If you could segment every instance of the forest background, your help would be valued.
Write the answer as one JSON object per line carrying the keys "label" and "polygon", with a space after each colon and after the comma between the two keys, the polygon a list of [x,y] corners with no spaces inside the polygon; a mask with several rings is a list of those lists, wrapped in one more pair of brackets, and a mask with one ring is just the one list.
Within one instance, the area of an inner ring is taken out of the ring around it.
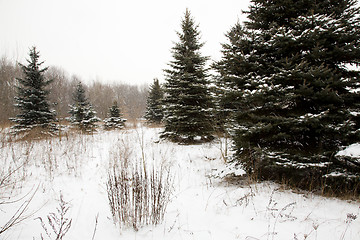
{"label": "forest background", "polygon": [[[134,120],[143,116],[146,108],[146,101],[148,94],[148,84],[137,85],[133,85],[125,83],[103,83],[99,81],[95,81],[85,85],[86,94],[93,106],[99,118],[103,119],[107,117],[109,107],[116,101],[117,101],[122,112],[129,121]],[[50,92],[48,100],[51,106],[57,113],[57,117],[60,121],[69,116],[69,107],[73,102],[73,93],[76,85],[81,79],[74,75],[70,76],[66,71],[56,66],[51,66],[46,72],[46,78],[53,80],[48,89]],[[22,72],[20,66],[16,63],[11,61],[3,56],[0,61],[0,124],[5,125],[10,124],[9,118],[16,116],[17,109],[14,107],[16,92],[16,78],[22,78]],[[44,64],[46,65],[46,59]]]}

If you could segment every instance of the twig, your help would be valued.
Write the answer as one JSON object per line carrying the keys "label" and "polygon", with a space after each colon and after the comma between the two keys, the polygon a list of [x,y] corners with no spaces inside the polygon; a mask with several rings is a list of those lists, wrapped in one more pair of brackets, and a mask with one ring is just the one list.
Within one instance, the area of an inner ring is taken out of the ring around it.
{"label": "twig", "polygon": [[98,221],[99,213],[98,213],[95,218],[95,225],[92,237],[92,240],[96,239],[95,238],[96,231],[97,229]]}
{"label": "twig", "polygon": [[290,203],[283,207],[278,214],[276,218],[273,226],[272,239],[272,240],[274,239],[275,231],[276,224],[279,217],[280,215],[281,217],[282,212],[286,210],[287,208],[296,204],[296,202],[291,202],[293,203]]}
{"label": "twig", "polygon": [[[51,228],[53,232],[55,235],[55,240],[62,240],[63,238],[69,230],[71,226],[72,222],[72,219],[67,218],[66,215],[70,207],[68,205],[69,203],[63,200],[63,196],[61,192],[60,194],[60,198],[59,207],[55,209],[57,210],[57,214],[53,213],[48,214],[47,216],[48,224]],[[49,239],[52,239],[51,234],[47,227],[46,227],[45,223],[41,217],[36,218],[39,219],[41,223],[41,225]],[[41,239],[43,239],[42,233],[41,235]]]}
{"label": "twig", "polygon": [[[0,235],[7,231],[11,228],[19,224],[25,220],[31,217],[34,213],[24,216],[24,215],[28,208],[32,200],[39,188],[39,184],[38,186],[34,192],[30,197],[30,198],[21,204],[21,205],[8,221],[5,224],[5,225],[0,228]],[[26,195],[27,196],[32,190]]]}

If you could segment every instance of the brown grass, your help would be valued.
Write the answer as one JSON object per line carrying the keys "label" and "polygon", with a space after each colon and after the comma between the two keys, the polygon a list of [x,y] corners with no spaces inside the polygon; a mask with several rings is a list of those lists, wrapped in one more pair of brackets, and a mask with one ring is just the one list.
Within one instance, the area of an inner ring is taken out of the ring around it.
{"label": "brown grass", "polygon": [[163,164],[157,168],[154,166],[150,167],[143,158],[138,162],[130,162],[129,158],[131,151],[125,147],[126,150],[119,154],[120,159],[115,159],[110,168],[108,174],[107,189],[109,204],[113,217],[114,223],[118,225],[121,229],[125,227],[131,227],[136,231],[142,227],[148,225],[156,225],[162,222],[165,214],[172,190],[172,183],[170,169]]}

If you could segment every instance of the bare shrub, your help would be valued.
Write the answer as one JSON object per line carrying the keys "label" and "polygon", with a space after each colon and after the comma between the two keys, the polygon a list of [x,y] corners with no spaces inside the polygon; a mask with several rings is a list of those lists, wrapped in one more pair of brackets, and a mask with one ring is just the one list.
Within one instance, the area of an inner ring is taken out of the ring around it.
{"label": "bare shrub", "polygon": [[26,220],[30,218],[33,214],[28,212],[28,208],[30,204],[38,189],[37,187],[34,191],[30,191],[29,193],[22,197],[16,200],[12,200],[4,201],[4,199],[0,199],[0,206],[5,205],[17,203],[21,203],[20,205],[12,215],[12,216],[7,219],[4,224],[0,226],[0,236],[2,235],[9,230],[14,227]]}
{"label": "bare shrub", "polygon": [[[33,213],[29,212],[28,208],[32,200],[38,189],[38,187],[30,190],[26,194],[21,196],[18,192],[19,188],[22,188],[22,184],[27,173],[27,169],[28,159],[24,153],[24,157],[19,157],[12,143],[8,142],[4,142],[0,147],[0,159],[2,160],[0,172],[0,210],[3,214],[0,218],[0,236],[29,218]],[[5,215],[8,211],[3,210],[3,207],[8,208],[13,209],[10,215]],[[23,147],[26,151],[26,146],[22,146]]]}
{"label": "bare shrub", "polygon": [[157,225],[163,221],[164,216],[172,189],[171,175],[168,167],[163,164],[157,169],[154,167],[149,167],[143,160],[138,163],[114,165],[108,172],[107,190],[109,203],[114,222],[114,223],[119,225],[120,228],[127,227],[131,227],[136,231],[140,228],[146,225]]}
{"label": "bare shrub", "polygon": [[[60,193],[59,207],[55,209],[58,211],[56,213],[52,212],[47,215],[47,222],[46,222],[40,217],[36,218],[40,220],[42,228],[43,228],[48,239],[53,240],[62,240],[69,230],[71,226],[73,220],[67,217],[67,213],[70,207],[68,202],[67,202],[63,199],[63,195]],[[41,233],[41,239],[44,240],[44,237]]]}
{"label": "bare shrub", "polygon": [[345,235],[351,223],[357,219],[358,215],[359,214],[348,213],[347,216],[345,223],[346,221],[346,227],[344,231],[341,235],[340,239],[343,240],[345,239]]}

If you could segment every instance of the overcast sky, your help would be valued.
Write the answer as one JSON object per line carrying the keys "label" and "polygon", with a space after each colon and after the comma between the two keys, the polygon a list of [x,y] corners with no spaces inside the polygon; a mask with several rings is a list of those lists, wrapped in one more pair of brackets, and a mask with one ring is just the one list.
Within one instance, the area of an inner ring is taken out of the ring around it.
{"label": "overcast sky", "polygon": [[132,0],[0,0],[0,57],[5,56],[9,59],[24,63],[31,46],[37,47],[46,66],[54,65],[62,68],[71,75],[75,74],[87,83],[97,79],[106,82],[121,82],[133,84],[151,83],[153,78],[164,79],[163,72],[171,58],[171,48],[178,39],[176,32],[180,30],[180,24],[186,8],[190,10],[202,34],[202,41],[206,42],[202,52],[213,59],[217,60],[220,56],[221,43],[226,42],[224,34],[239,20],[244,22],[245,18],[241,11],[248,8],[249,0]]}

